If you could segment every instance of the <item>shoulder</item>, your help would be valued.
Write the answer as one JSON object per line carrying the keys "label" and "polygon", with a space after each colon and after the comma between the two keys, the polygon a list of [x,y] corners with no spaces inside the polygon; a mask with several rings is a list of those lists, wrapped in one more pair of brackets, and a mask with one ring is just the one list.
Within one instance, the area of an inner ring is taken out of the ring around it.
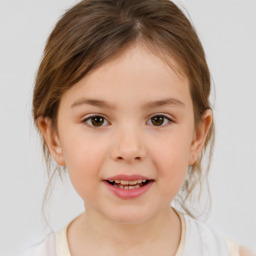
{"label": "shoulder", "polygon": [[[230,247],[227,242],[227,239],[220,232],[209,225],[205,223],[198,220],[192,218],[186,215],[184,215],[186,222],[186,237],[185,250],[187,254],[183,255],[190,255],[191,251],[197,252],[197,255],[208,256],[216,256],[214,255],[223,256],[238,255],[238,245],[236,248],[236,254],[230,254]],[[233,245],[233,243],[230,244]]]}
{"label": "shoulder", "polygon": [[55,235],[54,233],[50,233],[46,235],[46,236],[43,240],[38,243],[31,246],[24,251],[21,255],[22,256],[55,256]]}
{"label": "shoulder", "polygon": [[251,250],[243,246],[240,246],[239,249],[239,256],[256,256],[256,253],[251,251]]}
{"label": "shoulder", "polygon": [[191,250],[196,250],[202,253],[197,255],[216,255],[239,256],[256,256],[256,253],[249,250],[248,248],[241,246],[236,242],[226,237],[222,234],[210,226],[204,223],[194,219],[186,215],[184,215],[186,222],[186,240],[187,247]]}

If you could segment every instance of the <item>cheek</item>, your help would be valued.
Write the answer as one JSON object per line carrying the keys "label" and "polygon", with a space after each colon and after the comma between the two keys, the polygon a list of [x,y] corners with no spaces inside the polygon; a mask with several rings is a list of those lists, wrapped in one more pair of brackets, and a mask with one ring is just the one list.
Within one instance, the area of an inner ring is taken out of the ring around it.
{"label": "cheek", "polygon": [[161,185],[165,192],[170,194],[176,195],[179,191],[183,184],[187,174],[188,166],[190,151],[190,146],[189,139],[184,139],[184,136],[175,136],[175,138],[173,137],[166,139],[165,143],[158,144],[154,155],[154,159],[155,165],[158,171],[159,178],[161,179]]}
{"label": "cheek", "polygon": [[63,155],[70,178],[73,185],[76,190],[81,197],[84,198],[90,194],[93,188],[102,177],[100,175],[100,170],[101,166],[104,161],[104,154],[105,150],[104,145],[100,145],[89,139],[82,139],[81,135],[76,137],[80,139],[73,138],[65,141],[64,140],[62,145],[63,151]]}
{"label": "cheek", "polygon": [[177,147],[176,147],[174,151],[170,150],[162,154],[161,161],[158,168],[160,176],[164,177],[163,181],[167,184],[169,185],[167,186],[169,187],[165,186],[169,192],[169,188],[173,188],[173,190],[178,192],[180,188],[183,184],[186,177],[187,172],[188,168],[188,162],[187,155],[183,154],[183,155],[179,154]]}

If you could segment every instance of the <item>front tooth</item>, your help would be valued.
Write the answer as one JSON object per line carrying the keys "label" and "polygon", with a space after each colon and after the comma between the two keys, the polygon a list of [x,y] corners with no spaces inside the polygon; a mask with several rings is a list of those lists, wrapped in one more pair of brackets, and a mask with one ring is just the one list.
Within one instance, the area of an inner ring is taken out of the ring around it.
{"label": "front tooth", "polygon": [[135,189],[140,188],[140,185],[134,185],[136,186],[132,185],[134,186],[129,186],[129,189]]}
{"label": "front tooth", "polygon": [[120,180],[122,181],[119,182],[123,185],[128,185],[129,181]]}
{"label": "front tooth", "polygon": [[134,185],[138,183],[140,181],[128,181],[129,186],[130,185]]}

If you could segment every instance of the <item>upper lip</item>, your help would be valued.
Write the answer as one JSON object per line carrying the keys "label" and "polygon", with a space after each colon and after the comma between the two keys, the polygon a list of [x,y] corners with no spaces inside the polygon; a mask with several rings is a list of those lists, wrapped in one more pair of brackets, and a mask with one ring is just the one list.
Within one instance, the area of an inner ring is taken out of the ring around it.
{"label": "upper lip", "polygon": [[121,175],[116,175],[108,178],[104,180],[120,180],[129,181],[144,180],[152,180],[151,178],[144,176],[135,174],[133,175],[129,175],[119,174]]}

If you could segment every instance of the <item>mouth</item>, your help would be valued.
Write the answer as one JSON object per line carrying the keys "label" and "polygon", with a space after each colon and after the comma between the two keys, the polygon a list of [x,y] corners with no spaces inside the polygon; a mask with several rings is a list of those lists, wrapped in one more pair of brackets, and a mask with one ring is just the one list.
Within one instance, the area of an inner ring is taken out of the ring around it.
{"label": "mouth", "polygon": [[106,180],[109,184],[115,187],[122,189],[137,189],[147,185],[150,181],[154,181],[152,180],[135,180],[131,181],[125,180]]}
{"label": "mouth", "polygon": [[113,193],[120,198],[125,199],[131,199],[139,197],[146,193],[152,186],[155,181],[155,180],[149,178],[144,176],[138,175],[117,175],[103,180],[109,190]]}

